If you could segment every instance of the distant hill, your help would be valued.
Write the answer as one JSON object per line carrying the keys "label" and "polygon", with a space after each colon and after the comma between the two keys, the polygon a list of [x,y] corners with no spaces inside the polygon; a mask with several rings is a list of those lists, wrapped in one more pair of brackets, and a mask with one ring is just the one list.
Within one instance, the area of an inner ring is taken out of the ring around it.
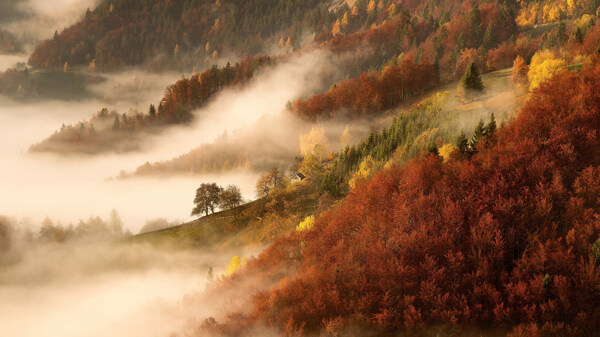
{"label": "distant hill", "polygon": [[206,66],[212,60],[224,56],[232,56],[258,53],[271,45],[275,46],[280,39],[284,39],[284,46],[290,49],[299,45],[306,27],[310,27],[313,31],[329,24],[327,11],[321,0],[218,0],[214,1],[198,0],[188,1],[178,0],[139,1],[135,0],[105,0],[96,9],[87,12],[81,21],[39,45],[30,57],[30,64],[37,67],[61,66],[66,62],[73,65],[86,65],[94,60],[98,69],[110,69],[147,62],[156,68],[172,65]]}

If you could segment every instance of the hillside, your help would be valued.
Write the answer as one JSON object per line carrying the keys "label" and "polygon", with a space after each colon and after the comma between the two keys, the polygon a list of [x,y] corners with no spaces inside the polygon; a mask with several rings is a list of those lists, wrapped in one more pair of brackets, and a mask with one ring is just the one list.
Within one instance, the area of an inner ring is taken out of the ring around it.
{"label": "hillside", "polygon": [[136,235],[126,241],[132,243],[149,243],[156,246],[183,249],[201,249],[205,251],[217,251],[259,249],[270,243],[276,238],[289,233],[306,217],[318,211],[319,203],[318,182],[308,179],[300,183],[289,186],[284,190],[256,200],[230,210],[218,212],[181,225],[153,232]]}
{"label": "hillside", "polygon": [[93,60],[100,71],[145,63],[151,64],[152,69],[174,67],[209,66],[212,61],[222,56],[233,58],[242,55],[258,53],[271,45],[275,46],[282,35],[289,40],[286,47],[290,49],[298,46],[302,37],[303,24],[317,29],[327,22],[326,10],[318,0],[301,1],[267,0],[240,1],[236,0],[219,0],[215,1],[199,0],[189,1],[179,0],[171,1],[163,0],[157,1],[105,0],[95,9],[87,12],[80,22],[56,34],[53,38],[42,43],[31,55],[30,64],[36,67],[61,67],[66,62],[73,65],[86,65]]}
{"label": "hillside", "polygon": [[424,155],[402,167],[394,166],[384,169],[373,178],[357,185],[339,206],[321,216],[310,230],[294,233],[278,239],[240,272],[215,285],[213,290],[228,302],[229,290],[251,284],[276,284],[268,289],[258,287],[240,310],[223,318],[223,324],[213,324],[213,328],[228,336],[235,336],[259,326],[289,334],[312,335],[327,331],[342,335],[363,331],[375,336],[403,335],[530,336],[588,336],[597,333],[600,313],[596,304],[600,301],[600,229],[597,218],[600,211],[598,187],[600,107],[600,66],[596,62],[577,73],[563,71],[534,91],[515,120],[505,127],[481,137],[468,157],[458,148],[447,162],[436,154]]}
{"label": "hillside", "polygon": [[[485,93],[469,102],[462,102],[457,95],[457,81],[413,98],[394,108],[362,117],[354,117],[354,124],[367,123],[378,128],[391,128],[395,116],[399,123],[421,120],[413,129],[398,137],[385,153],[376,154],[380,151],[376,148],[369,154],[377,160],[385,162],[391,158],[398,146],[405,146],[404,154],[397,153],[395,159],[404,162],[420,153],[423,148],[434,142],[439,148],[448,143],[452,143],[462,129],[468,134],[472,132],[480,118],[487,121],[493,113],[500,122],[509,120],[512,112],[522,103],[523,93],[516,89],[511,82],[511,68],[482,75],[483,80],[487,88]],[[135,171],[121,177],[142,177],[215,173],[244,168],[255,170],[267,170],[282,163],[292,164],[295,153],[280,144],[286,136],[284,131],[272,135],[268,132],[257,136],[250,129],[243,132],[239,131],[226,137],[222,137],[211,143],[204,144],[183,155],[168,160],[140,165]],[[355,170],[366,155],[356,158],[352,164],[347,164]],[[336,143],[338,139],[332,139],[331,143]],[[261,148],[260,152],[255,151],[256,148]],[[347,118],[346,123],[351,123]]]}
{"label": "hillside", "polygon": [[[324,161],[318,164],[324,172],[320,172],[313,166],[309,169],[306,161],[299,165],[299,170],[310,177],[308,180],[271,196],[251,202],[237,208],[216,213],[182,225],[150,233],[135,236],[129,241],[140,243],[149,243],[160,246],[170,246],[215,249],[250,247],[261,247],[268,244],[278,237],[288,234],[307,216],[324,211],[323,201],[319,206],[319,198],[325,190],[339,199],[348,193],[348,182],[366,156],[371,156],[374,160],[369,175],[373,175],[387,163],[403,164],[422,153],[432,142],[441,148],[444,144],[453,143],[461,129],[470,135],[480,119],[488,119],[493,113],[499,121],[507,122],[513,118],[513,113],[522,103],[523,96],[516,96],[510,80],[511,68],[487,74],[483,78],[487,88],[486,93],[470,102],[461,102],[455,97],[456,83],[443,87],[442,91],[426,95],[416,100],[414,106],[396,111],[384,123],[384,129],[377,132],[357,145],[357,154],[352,162],[346,162],[343,155],[328,163]],[[405,124],[418,119],[422,120],[418,127],[403,136],[393,148],[406,148],[401,155],[392,151],[381,154],[376,145],[370,145],[368,152],[363,149],[368,139],[374,138],[373,144],[386,143],[393,137],[384,130],[393,130],[403,120]],[[268,204],[283,198],[286,207],[284,212]],[[336,187],[329,186],[327,181],[333,177],[341,179]],[[187,173],[190,169],[183,167],[182,172]],[[340,171],[348,172],[339,177]]]}
{"label": "hillside", "polygon": [[0,227],[0,336],[97,337],[165,336],[176,337],[600,337],[600,0],[74,0],[54,2],[41,0],[0,0],[0,56],[5,64],[21,58],[37,39],[51,37],[36,46],[28,61],[0,73],[0,183],[2,187]]}

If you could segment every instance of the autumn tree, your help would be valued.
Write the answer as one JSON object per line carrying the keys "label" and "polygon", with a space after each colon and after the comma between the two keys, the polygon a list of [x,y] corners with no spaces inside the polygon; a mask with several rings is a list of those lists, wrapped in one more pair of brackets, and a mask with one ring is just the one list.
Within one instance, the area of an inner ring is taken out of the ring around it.
{"label": "autumn tree", "polygon": [[196,205],[192,211],[191,215],[202,215],[203,212],[206,216],[210,212],[214,213],[215,209],[219,204],[222,188],[215,183],[202,183],[200,187],[197,189],[195,198],[193,203]]}
{"label": "autumn tree", "polygon": [[306,156],[311,154],[319,156],[320,155],[324,155],[324,153],[318,153],[319,148],[316,147],[319,145],[323,146],[324,152],[326,152],[328,140],[325,134],[325,128],[312,127],[310,132],[303,134],[299,136],[300,149],[303,156]]}
{"label": "autumn tree", "polygon": [[565,60],[555,55],[554,52],[547,50],[543,50],[536,53],[532,58],[529,68],[528,77],[530,85],[530,89],[534,89],[536,88],[549,79],[561,70],[566,68],[567,64]]}
{"label": "autumn tree", "polygon": [[283,186],[284,179],[284,175],[282,171],[278,168],[274,168],[267,173],[262,175],[258,180],[256,186],[256,193],[258,197],[263,197],[267,196],[270,192],[281,189]]}
{"label": "autumn tree", "polygon": [[[220,192],[218,204],[221,209],[224,210],[234,209],[243,203],[241,191],[239,187],[235,185],[229,185],[224,189]],[[234,218],[236,215],[234,211]]]}
{"label": "autumn tree", "polygon": [[349,181],[349,186],[353,189],[356,187],[357,183],[370,177],[376,170],[376,164],[371,156],[366,156],[361,162],[359,168],[352,176]]}
{"label": "autumn tree", "polygon": [[528,68],[523,58],[522,58],[519,54],[514,61],[512,73],[512,80],[513,84],[520,86],[527,84],[528,78],[527,76]]}
{"label": "autumn tree", "polygon": [[315,222],[315,217],[316,216],[312,215],[307,217],[301,222],[300,222],[296,228],[296,231],[300,232],[309,230],[314,226]]}
{"label": "autumn tree", "polygon": [[347,124],[341,135],[340,136],[340,143],[342,147],[343,148],[344,148],[351,145],[352,143],[352,135],[350,132],[349,127]]}

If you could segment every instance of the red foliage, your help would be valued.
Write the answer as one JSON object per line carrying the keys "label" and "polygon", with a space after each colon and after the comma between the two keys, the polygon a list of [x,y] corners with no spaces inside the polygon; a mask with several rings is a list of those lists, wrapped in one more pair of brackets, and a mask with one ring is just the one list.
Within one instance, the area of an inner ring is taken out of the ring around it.
{"label": "red foliage", "polygon": [[441,158],[431,155],[413,161],[402,168],[394,167],[383,171],[370,181],[357,186],[340,206],[322,215],[311,231],[281,239],[263,253],[237,280],[272,277],[282,270],[293,270],[292,275],[256,298],[244,324],[258,323],[283,329],[287,326],[313,333],[330,324],[363,326],[382,335],[400,331],[424,332],[434,327],[512,330],[514,336],[564,335],[585,337],[600,330],[600,270],[589,255],[592,245],[600,236],[600,87],[600,64],[575,74],[564,71],[534,91],[515,121],[495,134],[494,138],[480,144],[477,153],[469,160],[443,162]]}
{"label": "red foliage", "polygon": [[197,74],[188,79],[185,78],[178,81],[165,90],[165,94],[161,101],[158,118],[163,121],[172,123],[185,122],[192,118],[191,111],[202,106],[216,93],[226,86],[242,85],[251,79],[259,66],[272,63],[272,59],[266,56],[252,58],[248,57],[241,62],[232,67],[228,63],[226,67],[220,69],[215,66],[199,74]]}
{"label": "red foliage", "polygon": [[489,71],[493,71],[502,69],[507,68],[511,66],[516,56],[515,45],[511,43],[504,42],[496,48],[489,51],[487,56],[486,69]]}
{"label": "red foliage", "polygon": [[410,57],[406,57],[400,66],[386,66],[381,73],[363,73],[358,78],[342,81],[325,93],[315,95],[305,100],[299,100],[294,104],[293,111],[305,118],[311,119],[332,117],[335,113],[346,108],[350,114],[355,115],[375,113],[395,106],[410,97],[422,93],[435,85],[435,71],[432,64],[415,64]]}

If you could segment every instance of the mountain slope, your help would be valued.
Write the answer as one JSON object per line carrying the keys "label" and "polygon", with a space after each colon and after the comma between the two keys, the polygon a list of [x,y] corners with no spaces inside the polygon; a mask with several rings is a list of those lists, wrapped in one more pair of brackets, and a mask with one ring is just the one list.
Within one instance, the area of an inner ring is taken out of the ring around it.
{"label": "mountain slope", "polygon": [[229,315],[226,324],[217,328],[227,335],[236,335],[255,326],[272,327],[286,334],[317,334],[326,330],[338,334],[369,330],[370,335],[459,335],[564,336],[588,336],[598,332],[600,319],[600,226],[597,220],[600,213],[600,138],[597,131],[600,127],[600,66],[597,62],[576,74],[564,71],[535,90],[514,122],[478,143],[475,154],[469,159],[456,152],[448,163],[434,155],[425,156],[401,168],[392,167],[383,171],[370,181],[357,185],[341,205],[318,219],[312,230],[280,238],[246,268],[214,288],[218,292],[222,287],[233,288],[259,280],[263,283],[279,282],[269,290],[256,292],[241,312]]}
{"label": "mountain slope", "polygon": [[275,34],[281,34],[292,37],[289,48],[298,45],[303,25],[318,26],[323,23],[321,0],[296,1],[284,0],[219,0],[215,1],[199,0],[188,1],[180,0],[141,1],[127,0],[105,0],[96,9],[88,12],[81,21],[41,44],[30,57],[30,64],[37,67],[61,66],[66,62],[75,65],[86,65],[94,60],[98,69],[112,69],[124,66],[151,62],[155,68],[178,64],[191,66],[196,64],[209,66],[202,61],[214,59],[221,55],[258,54],[269,42],[276,45]]}

